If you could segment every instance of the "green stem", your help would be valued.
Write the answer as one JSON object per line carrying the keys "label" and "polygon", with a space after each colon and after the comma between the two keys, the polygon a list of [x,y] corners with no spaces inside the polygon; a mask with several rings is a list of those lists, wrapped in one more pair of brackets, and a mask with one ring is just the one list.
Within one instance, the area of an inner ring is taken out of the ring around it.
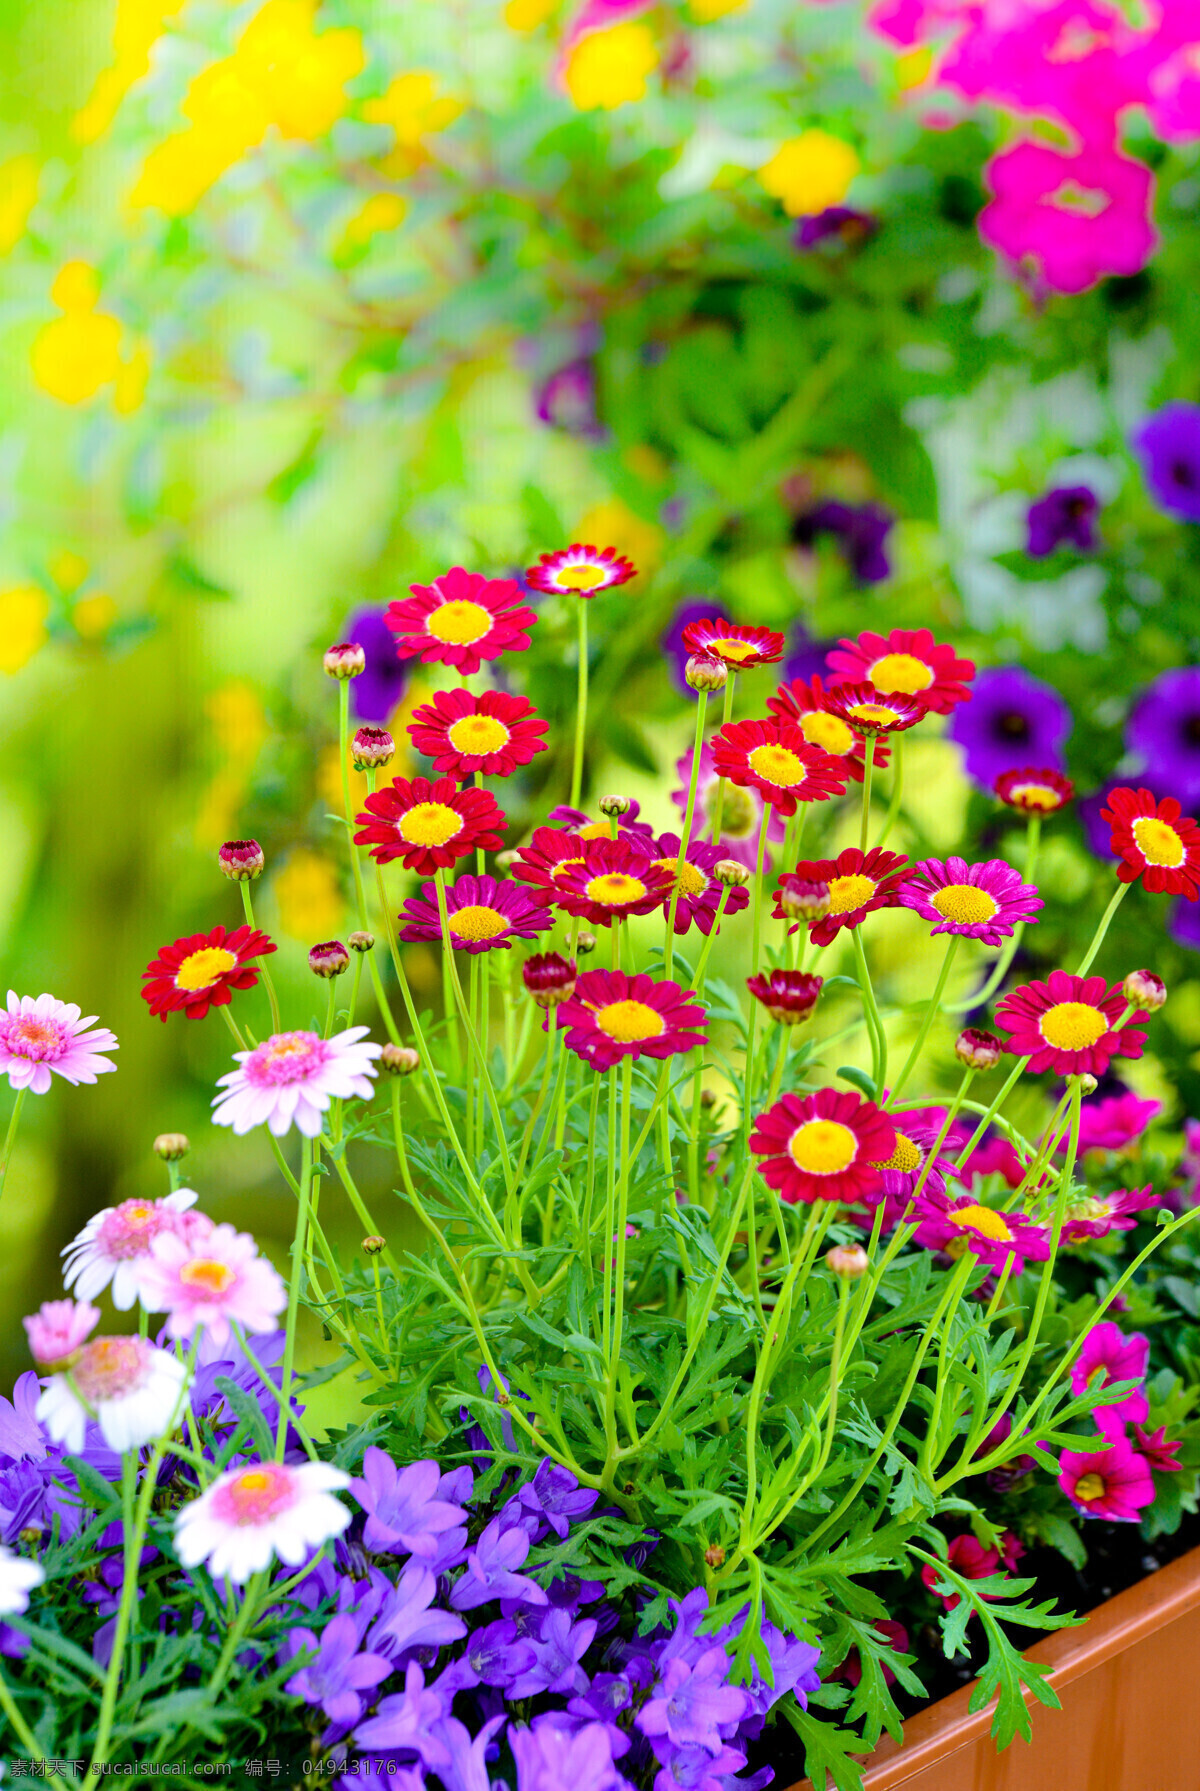
{"label": "green stem", "polygon": [[[279,1005],[271,974],[264,961],[258,967],[268,998],[272,1024],[272,1031],[277,1035],[282,1029]],[[257,930],[253,909],[250,879],[241,879],[239,885],[244,911],[247,923],[252,930]]]}
{"label": "green stem", "polygon": [[698,693],[696,722],[692,764],[680,841],[679,860],[676,867],[677,874],[668,910],[663,969],[664,977],[669,978],[671,973],[676,915],[680,892],[682,864],[685,860],[691,836],[702,751],[708,692],[702,688]]}
{"label": "green stem", "polygon": [[301,1170],[299,1180],[296,1224],[292,1254],[281,1383],[279,1394],[280,1407],[275,1450],[275,1459],[282,1462],[289,1420],[301,1276],[303,1269],[303,1253],[307,1231],[314,1156],[314,1141],[303,1137],[301,1147]]}
{"label": "green stem", "polygon": [[851,930],[859,984],[873,1057],[872,1076],[874,1082],[877,1100],[882,1100],[887,1068],[887,1041],[883,1022],[878,1010],[861,937],[861,929],[856,927]]}
{"label": "green stem", "polygon": [[497,1098],[487,1062],[464,997],[455,961],[452,937],[450,932],[445,887],[445,871],[439,867],[435,873],[435,883],[443,941],[444,956],[449,963],[461,1015],[496,1131],[499,1150],[504,1169],[508,1194],[512,1194],[514,1187],[510,1152]]}
{"label": "green stem", "polygon": [[1075,974],[1082,976],[1086,975],[1098,952],[1119,906],[1132,885],[1120,882],[1102,917],[1092,942]]}
{"label": "green stem", "polygon": [[27,1752],[31,1760],[41,1760],[43,1756],[40,1747],[20,1711],[10,1690],[2,1671],[0,1671],[0,1705],[18,1739]]}
{"label": "green stem", "polygon": [[[355,839],[349,780],[349,728],[348,724],[349,680],[339,680],[339,751],[345,822],[361,931],[370,932],[365,889],[358,846]],[[391,1042],[399,1045],[400,1037],[384,988],[381,974],[374,951],[368,954],[370,960],[369,967],[378,1006]],[[376,777],[373,771],[369,777],[370,791],[374,793]],[[380,894],[387,903],[380,875]]]}
{"label": "green stem", "polygon": [[[717,792],[713,809],[712,844],[718,845],[721,837],[726,780],[722,777],[718,781]],[[736,675],[730,668],[725,690],[721,727],[727,726],[731,718],[733,705]]]}
{"label": "green stem", "polygon": [[3,1192],[27,1090],[22,1088],[17,1091],[0,1158],[0,1195]]}
{"label": "green stem", "polygon": [[588,698],[589,653],[588,644],[588,601],[581,595],[578,605],[578,672],[577,701],[570,799],[570,806],[578,810],[581,798]]}
{"label": "green stem", "polygon": [[868,848],[871,796],[876,736],[867,734],[864,758],[864,774],[863,778],[860,835],[860,848],[865,853]]}
{"label": "green stem", "polygon": [[892,1092],[891,1100],[898,1098],[919,1058],[928,1036],[935,1016],[940,1012],[941,1000],[959,942],[959,936],[952,934],[949,939],[938,979],[921,1026],[902,1071]]}

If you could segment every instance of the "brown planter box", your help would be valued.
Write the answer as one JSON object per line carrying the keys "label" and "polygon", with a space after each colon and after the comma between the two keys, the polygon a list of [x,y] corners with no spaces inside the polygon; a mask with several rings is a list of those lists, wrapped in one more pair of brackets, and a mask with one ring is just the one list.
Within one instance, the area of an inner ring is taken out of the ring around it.
{"label": "brown planter box", "polygon": [[[1033,1742],[1016,1741],[999,1755],[990,1736],[992,1706],[971,1715],[968,1686],[920,1712],[905,1725],[902,1747],[885,1737],[871,1758],[863,1779],[867,1791],[1061,1791],[1196,1791],[1200,1783],[1200,1551],[1198,1547],[1098,1608],[1080,1628],[1061,1631],[1029,1650],[1027,1658],[1052,1665],[1051,1681],[1062,1703],[1060,1711],[1047,1710],[1026,1693],[1033,1715]],[[813,1791],[808,1779],[790,1791]]]}

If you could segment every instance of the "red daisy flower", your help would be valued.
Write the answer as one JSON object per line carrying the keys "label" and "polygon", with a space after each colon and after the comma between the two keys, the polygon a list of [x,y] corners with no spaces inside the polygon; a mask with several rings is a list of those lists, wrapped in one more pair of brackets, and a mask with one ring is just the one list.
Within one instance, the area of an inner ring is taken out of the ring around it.
{"label": "red daisy flower", "polygon": [[[498,948],[509,949],[514,938],[528,939],[553,925],[553,918],[545,907],[534,901],[526,891],[488,876],[480,877],[462,874],[446,891],[447,923],[453,946],[473,954]],[[419,896],[406,901],[401,918],[409,921],[400,934],[401,940],[441,942],[443,938],[435,883],[425,883]]]}
{"label": "red daisy flower", "polygon": [[1140,1058],[1144,1047],[1148,1015],[1137,1012],[1121,1030],[1115,1028],[1127,1005],[1120,983],[1107,992],[1103,976],[1085,978],[1055,970],[1046,982],[1034,981],[1009,993],[997,1007],[996,1024],[1011,1034],[1004,1049],[1019,1057],[1029,1057],[1032,1071],[1052,1070],[1061,1075],[1091,1074],[1102,1077],[1114,1056]]}
{"label": "red daisy flower", "polygon": [[779,1024],[793,1026],[807,1020],[815,1008],[823,983],[822,977],[777,967],[766,974],[761,973],[747,979],[747,989]]}
{"label": "red daisy flower", "polygon": [[656,863],[641,847],[610,839],[583,841],[581,859],[563,864],[554,880],[558,890],[554,898],[560,908],[591,923],[609,926],[630,916],[648,913],[669,898],[674,880],[671,871]]}
{"label": "red daisy flower", "polygon": [[784,635],[763,627],[713,619],[693,621],[683,628],[681,639],[684,654],[718,659],[735,671],[779,661],[783,655],[785,640]]}
{"label": "red daisy flower", "polygon": [[1145,787],[1135,791],[1122,787],[1109,791],[1107,807],[1100,809],[1101,818],[1111,824],[1111,849],[1122,861],[1117,868],[1118,879],[1128,884],[1141,875],[1149,892],[1182,895],[1195,902],[1200,888],[1200,831],[1194,818],[1182,817],[1181,804],[1170,796],[1159,801]]}
{"label": "red daisy flower", "polygon": [[511,876],[534,886],[531,898],[543,906],[548,906],[557,901],[564,877],[569,867],[583,864],[583,846],[578,835],[547,827],[538,827],[534,832],[531,842],[518,848],[518,861],[511,866]]}
{"label": "red daisy flower", "polygon": [[143,973],[142,997],[149,1003],[151,1013],[166,1021],[168,1012],[181,1011],[189,1018],[203,1019],[210,1007],[229,1005],[232,991],[254,988],[260,969],[249,961],[276,951],[277,947],[266,934],[245,924],[228,933],[220,924],[209,933],[188,936],[162,948]]}
{"label": "red daisy flower", "polygon": [[852,1092],[841,1093],[827,1086],[805,1097],[787,1093],[757,1119],[750,1137],[750,1150],[764,1159],[758,1166],[765,1180],[789,1204],[822,1200],[853,1202],[864,1198],[881,1180],[876,1163],[888,1160],[895,1150],[896,1135],[893,1120],[873,1103]]}
{"label": "red daisy flower", "polygon": [[867,683],[879,694],[917,697],[927,710],[948,715],[957,704],[971,697],[965,683],[976,675],[974,662],[959,659],[951,646],[938,644],[928,629],[909,630],[893,629],[887,637],[866,630],[854,640],[844,638],[825,658],[838,683]]}
{"label": "red daisy flower", "polygon": [[[715,867],[728,855],[719,846],[694,838],[681,858],[681,836],[668,834],[660,837],[654,844],[652,862],[671,877],[678,895],[674,925],[674,934],[683,935],[694,921],[699,931],[706,936],[711,933],[721,896],[725,888],[714,876]],[[729,886],[724,912],[726,916],[746,908],[749,903],[749,892],[745,887]],[[664,913],[670,913],[670,893],[664,905]]]}
{"label": "red daisy flower", "polygon": [[952,1201],[945,1193],[930,1192],[927,1187],[917,1198],[915,1213],[920,1222],[913,1241],[933,1251],[945,1252],[958,1259],[966,1249],[998,1274],[1010,1263],[1013,1274],[1022,1273],[1026,1260],[1043,1261],[1049,1257],[1049,1235],[1046,1228],[1013,1211],[999,1212],[964,1195]]}
{"label": "red daisy flower", "polygon": [[[798,678],[782,685],[768,701],[767,707],[780,721],[794,723],[809,743],[822,749],[837,763],[840,773],[859,783],[863,782],[866,745],[845,720],[825,708],[825,688],[819,675],[808,681]],[[875,769],[887,768],[891,750],[884,740],[877,739],[875,745]]]}
{"label": "red daisy flower", "polygon": [[846,792],[840,765],[825,752],[807,741],[797,725],[772,719],[727,723],[711,740],[714,771],[738,786],[753,788],[783,816],[792,815],[800,802],[823,801]]}
{"label": "red daisy flower", "polygon": [[1031,814],[1055,813],[1074,797],[1074,784],[1054,769],[1027,767],[1003,772],[994,781],[993,788],[998,799],[1007,806]]}
{"label": "red daisy flower", "polygon": [[557,552],[541,555],[537,565],[526,571],[526,581],[532,588],[550,594],[563,592],[588,600],[602,591],[623,584],[636,576],[637,568],[612,547],[599,549],[589,544],[575,544]]}
{"label": "red daisy flower", "polygon": [[[780,877],[780,890],[808,885],[827,885],[830,905],[827,913],[811,924],[811,937],[817,945],[828,945],[842,928],[859,926],[868,913],[881,908],[898,906],[898,892],[908,866],[905,856],[874,848],[865,854],[858,848],[850,847],[843,850],[835,860],[801,861],[793,872]],[[774,910],[775,918],[790,919],[777,891]]]}
{"label": "red daisy flower", "polygon": [[547,748],[541,737],[548,731],[548,723],[538,718],[527,699],[492,689],[477,696],[466,689],[436,693],[431,703],[416,709],[408,731],[417,750],[434,761],[434,769],[463,781],[478,773],[505,777]]}
{"label": "red daisy flower", "polygon": [[707,1042],[707,1035],[694,1029],[705,1022],[705,1011],[692,994],[675,981],[597,969],[578,976],[574,994],[554,1010],[558,1025],[566,1029],[565,1045],[598,1070],[606,1069],[623,1058],[646,1056],[663,1059]]}
{"label": "red daisy flower", "polygon": [[412,585],[412,598],[391,603],[385,613],[386,625],[397,638],[397,656],[402,659],[418,656],[425,663],[440,661],[456,667],[467,677],[478,671],[483,661],[497,658],[503,651],[527,649],[531,643],[525,630],[537,620],[534,611],[521,606],[522,589],[514,580],[492,580],[456,567],[434,580],[430,586]]}
{"label": "red daisy flower", "polygon": [[394,779],[388,786],[366,797],[366,812],[355,816],[363,830],[355,835],[355,843],[369,845],[372,857],[381,865],[400,857],[406,868],[427,876],[477,849],[498,850],[503,846],[502,830],[506,817],[490,793],[471,788],[459,790],[450,776],[433,781],[420,776],[412,780]]}
{"label": "red daisy flower", "polygon": [[920,699],[903,695],[884,695],[867,682],[834,685],[825,691],[823,700],[826,711],[844,720],[859,733],[867,736],[904,731],[920,722],[929,711]]}

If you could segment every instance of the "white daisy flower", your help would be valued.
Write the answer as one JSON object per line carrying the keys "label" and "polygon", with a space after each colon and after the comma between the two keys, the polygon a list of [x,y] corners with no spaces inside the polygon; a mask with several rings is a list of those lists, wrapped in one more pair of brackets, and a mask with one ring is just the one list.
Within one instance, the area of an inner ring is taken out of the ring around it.
{"label": "white daisy flower", "polygon": [[282,1137],[293,1125],[308,1138],[320,1135],[323,1115],[333,1098],[370,1098],[375,1060],[383,1047],[366,1039],[368,1027],[358,1025],[326,1039],[312,1031],[293,1031],[270,1036],[253,1050],[233,1054],[240,1067],[217,1081],[227,1092],[214,1098],[214,1123],[230,1126],[239,1135],[265,1123],[276,1137]]}
{"label": "white daisy flower", "polygon": [[109,1447],[119,1452],[140,1447],[164,1435],[173,1418],[188,1374],[185,1365],[174,1356],[136,1336],[98,1337],[86,1345],[69,1373],[56,1374],[47,1381],[35,1411],[53,1441],[63,1444],[69,1452],[78,1453],[83,1449],[86,1422],[94,1416]]}
{"label": "white daisy flower", "polygon": [[187,1214],[199,1196],[191,1189],[180,1189],[158,1201],[131,1199],[96,1213],[62,1253],[64,1257],[64,1282],[80,1301],[92,1301],[111,1283],[113,1304],[120,1310],[129,1310],[140,1296],[142,1270],[150,1260],[150,1246],[153,1238],[164,1232],[189,1237],[198,1230],[211,1227],[211,1222],[199,1213]]}
{"label": "white daisy flower", "polygon": [[44,1572],[40,1565],[15,1554],[0,1543],[0,1615],[22,1614],[28,1607],[28,1593],[44,1580]]}
{"label": "white daisy flower", "polygon": [[260,1462],[225,1473],[177,1515],[175,1531],[176,1548],[182,1564],[190,1568],[206,1561],[213,1576],[241,1584],[256,1572],[267,1568],[275,1556],[292,1567],[301,1564],[325,1541],[341,1533],[351,1521],[351,1512],[331,1495],[350,1486],[350,1476],[326,1463],[308,1462],[295,1466],[277,1462]]}

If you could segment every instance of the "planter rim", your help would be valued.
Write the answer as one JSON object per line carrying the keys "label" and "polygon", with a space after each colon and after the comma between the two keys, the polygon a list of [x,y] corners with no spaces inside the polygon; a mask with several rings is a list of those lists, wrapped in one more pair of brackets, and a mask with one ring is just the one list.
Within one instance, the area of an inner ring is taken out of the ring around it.
{"label": "planter rim", "polygon": [[[1027,1651],[1024,1658],[1051,1666],[1049,1683],[1057,1690],[1088,1674],[1158,1629],[1165,1628],[1200,1605],[1200,1550],[1199,1546],[1097,1607],[1076,1627],[1058,1631]],[[993,1702],[972,1713],[968,1708],[973,1682],[920,1711],[905,1724],[903,1746],[885,1735],[864,1772],[864,1791],[896,1791],[925,1767],[945,1760],[990,1732],[994,1706]],[[1028,1688],[1024,1696],[1027,1707],[1043,1709]],[[788,1791],[813,1791],[810,1779],[791,1786]]]}

